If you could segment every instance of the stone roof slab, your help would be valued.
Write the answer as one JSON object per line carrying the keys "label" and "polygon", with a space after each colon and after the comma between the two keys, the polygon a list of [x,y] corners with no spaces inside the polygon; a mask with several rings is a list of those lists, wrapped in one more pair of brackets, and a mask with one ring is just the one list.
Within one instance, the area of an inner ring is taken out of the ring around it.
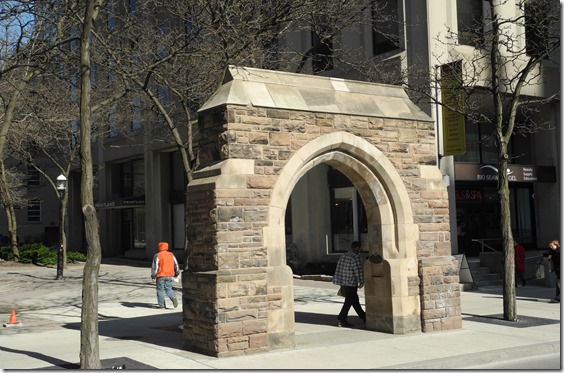
{"label": "stone roof slab", "polygon": [[290,110],[353,115],[424,121],[433,121],[430,117],[422,111],[411,101],[403,88],[399,86],[349,80],[338,78],[300,74],[233,66],[229,66],[226,70],[222,86],[216,92],[198,111],[202,112],[223,105],[239,105]]}

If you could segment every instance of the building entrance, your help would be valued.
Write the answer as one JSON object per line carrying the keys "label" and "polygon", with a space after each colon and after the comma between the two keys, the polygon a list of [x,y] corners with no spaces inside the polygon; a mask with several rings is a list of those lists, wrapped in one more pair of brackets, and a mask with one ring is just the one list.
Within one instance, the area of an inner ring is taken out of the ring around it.
{"label": "building entrance", "polygon": [[[457,183],[456,192],[456,210],[457,234],[459,253],[464,253],[468,257],[477,257],[482,249],[481,243],[474,240],[481,240],[497,250],[502,250],[502,245],[500,223],[500,203],[496,186],[483,186],[476,183]],[[534,196],[531,185],[522,185],[518,187],[510,187],[511,211],[511,224],[513,235],[517,239],[529,249],[533,249],[536,242],[536,232],[534,220]]]}

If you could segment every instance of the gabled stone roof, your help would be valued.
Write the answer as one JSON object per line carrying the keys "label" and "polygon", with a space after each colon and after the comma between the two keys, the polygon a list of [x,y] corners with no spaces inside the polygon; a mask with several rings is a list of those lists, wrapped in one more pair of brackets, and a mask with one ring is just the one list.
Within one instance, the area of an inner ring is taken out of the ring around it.
{"label": "gabled stone roof", "polygon": [[215,107],[228,104],[281,109],[390,118],[423,121],[433,121],[430,117],[421,110],[411,101],[402,87],[397,86],[326,77],[233,66],[229,66],[226,70],[223,82],[213,96],[200,108],[199,112],[205,111]]}

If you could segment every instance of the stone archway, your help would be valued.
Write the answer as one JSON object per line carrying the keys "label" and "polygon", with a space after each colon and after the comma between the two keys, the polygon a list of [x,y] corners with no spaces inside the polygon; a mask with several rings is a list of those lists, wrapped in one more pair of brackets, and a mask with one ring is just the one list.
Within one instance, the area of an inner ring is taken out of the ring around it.
{"label": "stone archway", "polygon": [[200,111],[199,124],[201,139],[199,143],[201,166],[188,187],[190,241],[188,267],[183,276],[183,308],[185,348],[217,356],[228,356],[294,346],[294,320],[292,274],[285,259],[284,216],[287,202],[295,184],[308,170],[321,163],[329,164],[347,176],[359,192],[368,213],[369,229],[369,251],[384,256],[383,264],[365,264],[367,325],[369,329],[393,333],[402,333],[459,328],[461,323],[457,264],[450,255],[448,200],[440,172],[433,164],[435,151],[432,121],[409,100],[401,88],[374,84],[253,69],[232,67],[227,70],[224,83]]}
{"label": "stone archway", "polygon": [[[368,214],[369,254],[378,254],[384,257],[384,262],[380,264],[373,264],[369,262],[365,264],[367,327],[373,330],[399,334],[421,330],[420,307],[418,288],[408,289],[408,284],[418,285],[417,261],[415,244],[418,237],[417,225],[413,224],[413,219],[409,196],[397,171],[388,159],[375,147],[365,140],[346,132],[334,132],[313,140],[303,147],[290,159],[282,170],[273,188],[269,212],[269,223],[264,232],[265,243],[273,244],[267,247],[271,264],[274,268],[285,265],[285,261],[278,261],[284,258],[284,215],[288,200],[297,181],[308,171],[320,163],[329,164],[349,178],[360,194]],[[273,312],[273,319],[278,320],[288,316],[280,310],[280,316]],[[282,326],[273,322],[272,327],[277,329]]]}

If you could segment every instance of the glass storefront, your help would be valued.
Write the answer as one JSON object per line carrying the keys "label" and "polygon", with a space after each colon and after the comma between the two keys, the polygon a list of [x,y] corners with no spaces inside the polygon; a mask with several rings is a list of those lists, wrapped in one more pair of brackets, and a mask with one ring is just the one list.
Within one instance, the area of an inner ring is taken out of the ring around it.
{"label": "glass storefront", "polygon": [[[456,190],[456,213],[458,248],[459,252],[471,256],[479,256],[481,249],[481,243],[472,240],[479,240],[496,249],[501,249],[500,209],[499,198],[496,186],[482,186],[475,183],[457,183]],[[534,244],[536,240],[534,217],[534,196],[531,183],[510,188],[511,227],[514,237],[519,239],[525,246]]]}
{"label": "glass storefront", "polygon": [[336,170],[330,168],[328,176],[330,191],[330,208],[332,241],[332,252],[339,253],[349,251],[352,241],[360,241],[363,249],[366,250],[367,246],[367,221],[365,208],[358,192],[352,184],[343,174]]}

